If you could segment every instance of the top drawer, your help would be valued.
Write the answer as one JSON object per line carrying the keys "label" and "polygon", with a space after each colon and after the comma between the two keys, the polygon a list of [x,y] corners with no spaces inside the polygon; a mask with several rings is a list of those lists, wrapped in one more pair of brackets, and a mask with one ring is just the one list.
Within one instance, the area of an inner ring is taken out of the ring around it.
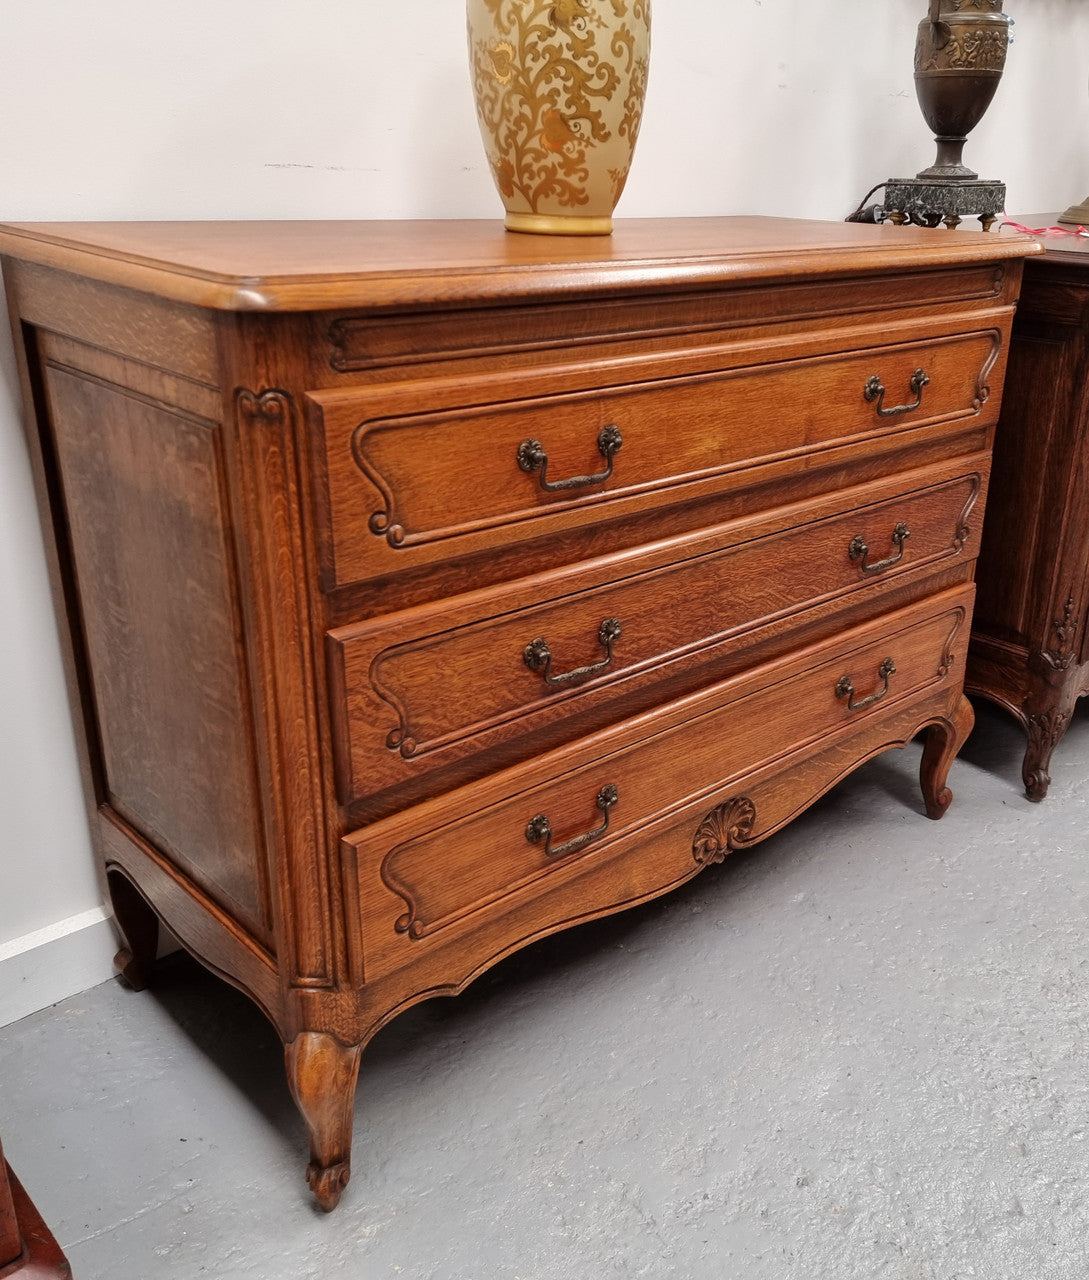
{"label": "top drawer", "polygon": [[[948,422],[979,413],[1001,338],[994,329],[769,362],[767,345],[718,351],[717,367],[707,368],[708,357],[609,362],[498,375],[476,375],[309,394],[324,512],[324,583],[333,588],[440,561],[475,554],[747,485],[796,469],[803,454],[808,468],[896,450],[901,432],[949,431]],[[726,357],[760,362],[722,369]]]}

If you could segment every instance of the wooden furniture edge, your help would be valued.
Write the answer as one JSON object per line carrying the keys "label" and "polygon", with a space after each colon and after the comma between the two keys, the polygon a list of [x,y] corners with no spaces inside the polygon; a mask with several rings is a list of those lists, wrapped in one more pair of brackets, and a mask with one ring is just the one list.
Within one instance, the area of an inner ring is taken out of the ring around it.
{"label": "wooden furniture edge", "polygon": [[[384,269],[304,275],[250,275],[223,273],[101,246],[94,247],[42,229],[51,224],[0,224],[0,254],[176,301],[224,311],[308,311],[360,306],[379,309],[412,306],[425,294],[431,302],[455,298],[457,307],[506,299],[582,297],[599,293],[676,291],[728,285],[732,280],[770,284],[805,277],[831,279],[856,274],[866,264],[886,270],[918,266],[918,254],[913,240],[899,245],[892,239],[866,244],[817,245],[810,248],[707,255],[676,253],[630,259],[606,253],[579,261],[511,261],[497,269],[494,265],[417,266],[395,263]],[[1018,260],[1044,251],[1042,245],[1026,236],[1004,237],[960,232],[928,257],[928,266],[939,268],[969,262]],[[450,220],[451,230],[474,225],[470,220]]]}

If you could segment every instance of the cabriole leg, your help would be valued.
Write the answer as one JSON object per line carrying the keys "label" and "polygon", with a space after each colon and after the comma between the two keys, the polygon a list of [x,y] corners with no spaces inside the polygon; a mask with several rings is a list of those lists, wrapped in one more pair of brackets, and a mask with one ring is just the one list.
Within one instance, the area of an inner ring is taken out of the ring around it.
{"label": "cabriole leg", "polygon": [[1025,722],[1028,743],[1022,766],[1022,777],[1027,797],[1034,802],[1040,802],[1046,797],[1051,780],[1049,772],[1050,761],[1055,748],[1061,740],[1070,724],[1070,712],[1054,705],[1026,715]]}
{"label": "cabriole leg", "polygon": [[951,790],[945,785],[951,765],[973,728],[975,719],[973,709],[967,698],[963,695],[949,719],[944,718],[929,726],[920,767],[920,782],[928,817],[937,821],[944,815],[953,798]]}
{"label": "cabriole leg", "polygon": [[290,1089],[309,1130],[311,1159],[307,1169],[307,1181],[321,1208],[328,1212],[335,1208],[349,1179],[355,1091],[362,1045],[346,1046],[329,1034],[306,1031],[285,1047],[285,1059]]}
{"label": "cabriole leg", "polygon": [[126,877],[118,872],[109,872],[107,879],[115,921],[125,943],[114,957],[114,964],[125,983],[135,991],[142,991],[147,984],[147,973],[157,954],[159,931],[159,918]]}

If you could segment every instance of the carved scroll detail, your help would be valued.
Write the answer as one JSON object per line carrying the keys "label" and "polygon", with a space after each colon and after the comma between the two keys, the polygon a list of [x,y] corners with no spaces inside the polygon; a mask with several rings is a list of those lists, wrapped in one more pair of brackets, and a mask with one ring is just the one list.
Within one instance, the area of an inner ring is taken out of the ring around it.
{"label": "carved scroll detail", "polygon": [[958,517],[957,524],[952,544],[953,550],[958,553],[962,551],[971,534],[970,517],[977,503],[981,489],[981,476],[977,473],[972,478],[970,492]]}
{"label": "carved scroll detail", "polygon": [[977,413],[990,398],[991,389],[987,381],[997,362],[1001,351],[1002,336],[998,330],[992,330],[988,332],[992,340],[992,348],[980,371],[976,388],[976,398],[973,404],[973,408]]}
{"label": "carved scroll detail", "polygon": [[405,529],[394,519],[394,496],[391,487],[366,456],[363,445],[370,423],[363,423],[354,431],[351,442],[351,450],[354,461],[370,482],[380,491],[384,505],[370,514],[367,527],[376,535],[384,537],[390,546],[396,548],[401,546],[405,539]]}
{"label": "carved scroll detail", "polygon": [[756,810],[753,801],[747,797],[735,797],[718,806],[707,814],[698,826],[693,839],[693,855],[696,862],[704,866],[722,862],[728,854],[752,842],[752,835],[756,817]]}

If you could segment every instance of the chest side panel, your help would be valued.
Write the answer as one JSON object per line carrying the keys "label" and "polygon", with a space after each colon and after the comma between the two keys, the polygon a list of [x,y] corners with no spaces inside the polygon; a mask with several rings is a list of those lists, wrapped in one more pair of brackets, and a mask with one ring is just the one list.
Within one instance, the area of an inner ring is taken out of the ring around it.
{"label": "chest side panel", "polygon": [[83,346],[66,337],[41,334],[42,382],[59,485],[61,519],[76,590],[104,802],[260,941],[271,943],[270,907],[256,780],[250,693],[246,673],[220,425],[216,418],[218,397],[210,387],[164,378],[164,372]]}

